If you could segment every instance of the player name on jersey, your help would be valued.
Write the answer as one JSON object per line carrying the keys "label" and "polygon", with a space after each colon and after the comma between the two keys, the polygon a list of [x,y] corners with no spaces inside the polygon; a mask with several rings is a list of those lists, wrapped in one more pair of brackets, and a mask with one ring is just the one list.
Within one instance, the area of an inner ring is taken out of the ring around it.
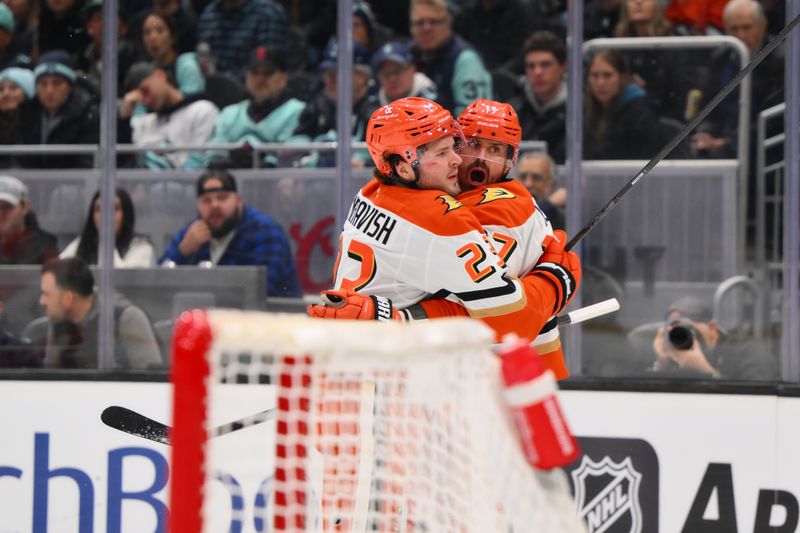
{"label": "player name on jersey", "polygon": [[356,197],[352,205],[348,215],[348,222],[367,236],[372,238],[384,245],[387,243],[397,223],[396,219],[363,200],[362,198]]}

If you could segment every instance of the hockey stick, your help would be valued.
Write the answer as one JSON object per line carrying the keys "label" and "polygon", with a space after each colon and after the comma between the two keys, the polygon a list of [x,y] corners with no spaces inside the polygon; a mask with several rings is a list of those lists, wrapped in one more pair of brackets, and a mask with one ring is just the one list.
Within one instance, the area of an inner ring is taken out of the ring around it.
{"label": "hockey stick", "polygon": [[606,205],[601,208],[591,221],[578,231],[566,245],[565,249],[570,250],[604,218],[621,200],[624,195],[631,189],[682,141],[692,130],[696,128],[719,103],[740,83],[742,79],[761,63],[764,58],[777,47],[800,22],[800,15],[798,15],[774,38],[752,58],[750,62],[731,79],[728,83],[693,119],[686,123],[680,131],[624,186],[617,193]]}
{"label": "hockey stick", "polygon": [[[169,434],[171,430],[169,426],[151,419],[139,413],[127,408],[119,406],[109,406],[102,412],[101,419],[106,425],[115,429],[162,444],[171,445]],[[242,429],[265,422],[274,417],[274,407],[233,421],[213,428],[209,433],[210,438],[221,436]]]}
{"label": "hockey stick", "polygon": [[557,318],[557,325],[558,327],[570,324],[575,324],[616,311],[620,308],[620,304],[616,298],[611,298],[570,312]]}

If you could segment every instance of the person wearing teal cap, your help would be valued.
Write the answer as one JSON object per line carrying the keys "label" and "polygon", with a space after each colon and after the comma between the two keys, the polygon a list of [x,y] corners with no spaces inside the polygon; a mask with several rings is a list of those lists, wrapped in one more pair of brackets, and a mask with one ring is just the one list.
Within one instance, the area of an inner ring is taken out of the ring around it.
{"label": "person wearing teal cap", "polygon": [[[76,83],[77,75],[73,69],[70,56],[64,50],[51,50],[41,55],[34,71],[37,98],[34,102],[34,118],[29,128],[22,132],[22,143],[27,144],[96,144],[99,140],[99,113],[97,105],[87,91]],[[20,165],[31,168],[86,168],[94,166],[93,155],[41,155],[20,157]]]}
{"label": "person wearing teal cap", "polygon": [[[33,118],[32,109],[32,100],[35,96],[34,77],[33,73],[28,69],[16,67],[11,67],[0,71],[0,145],[17,144],[21,142],[22,132],[28,128]],[[11,168],[16,166],[16,158],[13,154],[3,155],[0,159],[0,167]]]}
{"label": "person wearing teal cap", "polygon": [[0,2],[0,70],[12,66],[17,66],[28,65],[30,62],[30,57],[19,52],[14,42],[15,23],[14,16],[9,7],[4,3]]}

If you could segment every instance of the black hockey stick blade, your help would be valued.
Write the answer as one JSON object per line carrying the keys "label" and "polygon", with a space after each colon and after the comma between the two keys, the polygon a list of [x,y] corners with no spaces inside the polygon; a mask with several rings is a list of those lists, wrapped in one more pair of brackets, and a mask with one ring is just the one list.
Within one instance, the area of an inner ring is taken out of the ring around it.
{"label": "black hockey stick blade", "polygon": [[101,421],[108,426],[133,435],[164,444],[170,445],[169,434],[169,427],[164,424],[151,419],[141,414],[121,406],[109,406],[101,414]]}
{"label": "black hockey stick blade", "polygon": [[680,131],[624,186],[619,191],[606,205],[601,208],[591,221],[575,234],[565,246],[565,250],[570,250],[604,218],[620,201],[625,194],[631,189],[665,157],[693,130],[704,120],[707,116],[741,81],[748,74],[763,61],[765,57],[777,47],[800,22],[800,15],[798,15],[777,35],[751,59],[749,63],[736,74],[693,119],[686,123]]}
{"label": "black hockey stick blade", "polygon": [[[172,428],[162,423],[158,422],[130,409],[119,406],[110,406],[104,410],[100,419],[108,426],[133,435],[166,445],[171,445],[169,434]],[[274,407],[266,410],[253,414],[213,428],[210,432],[210,438],[223,435],[265,422],[274,417]]]}
{"label": "black hockey stick blade", "polygon": [[210,438],[221,436],[232,432],[263,423],[271,419],[275,416],[275,408],[271,408],[266,410],[241,418],[225,424],[222,424],[214,428],[210,432]]}

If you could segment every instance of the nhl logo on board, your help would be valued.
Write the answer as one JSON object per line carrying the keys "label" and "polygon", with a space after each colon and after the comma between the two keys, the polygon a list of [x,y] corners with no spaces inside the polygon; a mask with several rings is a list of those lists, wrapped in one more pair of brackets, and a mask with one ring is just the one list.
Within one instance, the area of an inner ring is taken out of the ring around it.
{"label": "nhl logo on board", "polygon": [[579,514],[586,522],[590,533],[642,533],[643,517],[639,497],[639,489],[643,475],[635,469],[629,456],[617,464],[606,455],[600,462],[593,461],[588,455],[584,455],[579,466],[570,473],[575,487],[575,500]]}

